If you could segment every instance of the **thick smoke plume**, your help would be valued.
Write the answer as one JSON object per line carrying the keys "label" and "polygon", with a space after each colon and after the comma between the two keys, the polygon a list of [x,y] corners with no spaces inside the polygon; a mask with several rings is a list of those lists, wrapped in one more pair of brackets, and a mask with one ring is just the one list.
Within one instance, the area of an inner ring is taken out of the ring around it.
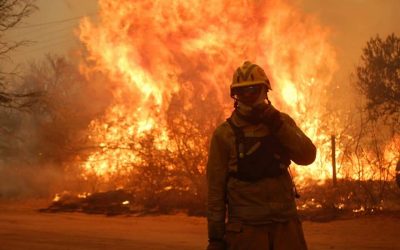
{"label": "thick smoke plume", "polygon": [[0,182],[0,197],[34,195],[42,196],[52,194],[61,188],[65,188],[68,175],[64,170],[71,162],[77,161],[76,156],[85,152],[89,146],[86,142],[87,138],[86,131],[90,121],[101,115],[111,99],[107,84],[102,84],[102,76],[93,76],[92,81],[88,81],[80,72],[77,62],[63,57],[49,55],[41,60],[29,63],[29,67],[25,67],[21,78],[10,79],[13,84],[6,90],[18,93],[37,93],[36,97],[27,102],[24,108],[2,109],[1,113]]}

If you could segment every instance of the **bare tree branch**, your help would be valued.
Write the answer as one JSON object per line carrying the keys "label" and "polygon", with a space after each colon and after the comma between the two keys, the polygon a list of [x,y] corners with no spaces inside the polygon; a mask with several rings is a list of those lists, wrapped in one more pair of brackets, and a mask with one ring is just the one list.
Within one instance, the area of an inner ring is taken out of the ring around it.
{"label": "bare tree branch", "polygon": [[[35,0],[0,0],[0,63],[7,59],[10,52],[21,46],[27,45],[29,41],[9,41],[5,40],[5,35],[7,31],[12,29],[18,25],[25,18],[34,12],[38,8],[34,5]],[[6,89],[6,82],[11,80],[16,75],[12,72],[4,72],[0,71],[0,108],[8,108],[20,110],[26,110],[28,109],[37,102],[37,98],[42,94],[40,93],[33,92],[29,93],[14,93]]]}

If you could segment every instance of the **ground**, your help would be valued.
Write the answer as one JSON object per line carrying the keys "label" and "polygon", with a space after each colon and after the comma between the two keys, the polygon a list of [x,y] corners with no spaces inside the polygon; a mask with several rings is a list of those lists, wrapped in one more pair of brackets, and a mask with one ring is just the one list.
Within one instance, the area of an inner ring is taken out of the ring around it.
{"label": "ground", "polygon": [[[121,250],[129,249],[154,250],[196,250],[205,249],[206,243],[206,227],[205,218],[197,217],[189,217],[183,214],[164,216],[146,216],[142,217],[124,216],[107,217],[102,215],[90,215],[78,213],[41,213],[36,210],[45,206],[42,202],[11,202],[0,202],[0,250],[65,250],[69,249],[78,250],[104,249]],[[306,221],[303,224],[306,237],[310,250],[323,250],[332,249],[347,250],[400,249],[399,233],[400,229],[400,218],[389,216],[370,216],[366,217],[348,220],[339,220],[323,223],[318,223]]]}

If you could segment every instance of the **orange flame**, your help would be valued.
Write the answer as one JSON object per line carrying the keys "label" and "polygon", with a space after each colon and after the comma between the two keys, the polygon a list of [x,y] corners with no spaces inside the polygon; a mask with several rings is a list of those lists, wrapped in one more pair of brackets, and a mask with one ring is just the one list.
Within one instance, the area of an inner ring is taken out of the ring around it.
{"label": "orange flame", "polygon": [[[311,167],[297,168],[299,180],[309,177],[325,180],[331,176],[330,157],[329,133],[320,128],[326,90],[337,68],[335,52],[329,42],[329,30],[321,26],[315,18],[304,14],[284,0],[259,1],[253,0],[230,1],[226,0],[172,0],[168,1],[154,0],[99,0],[99,14],[97,23],[85,17],[80,23],[80,38],[87,48],[89,64],[81,66],[84,72],[100,71],[106,74],[115,85],[113,90],[114,100],[103,117],[93,121],[90,126],[90,139],[102,149],[91,154],[82,167],[84,176],[98,176],[107,181],[116,173],[123,174],[132,171],[130,163],[141,160],[135,153],[132,137],[140,137],[143,133],[158,129],[162,132],[158,140],[159,147],[165,147],[169,140],[165,125],[165,112],[170,103],[172,95],[188,85],[199,86],[193,94],[205,96],[209,93],[216,93],[220,106],[214,109],[225,109],[227,114],[232,102],[229,98],[229,85],[232,72],[246,60],[251,60],[264,67],[272,82],[271,100],[277,108],[291,115],[306,132],[318,145],[319,150],[316,162]],[[191,105],[189,97],[185,105]]]}

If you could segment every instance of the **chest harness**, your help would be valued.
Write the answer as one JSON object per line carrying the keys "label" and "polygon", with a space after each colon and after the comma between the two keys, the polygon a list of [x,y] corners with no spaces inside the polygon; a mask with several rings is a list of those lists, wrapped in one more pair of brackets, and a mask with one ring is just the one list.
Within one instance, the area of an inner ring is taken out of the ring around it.
{"label": "chest harness", "polygon": [[255,182],[265,178],[272,178],[277,177],[287,172],[287,169],[291,162],[282,144],[272,135],[267,135],[263,137],[245,137],[243,130],[232,122],[232,118],[228,118],[227,121],[234,133],[235,137],[235,144],[237,155],[237,171],[229,174],[231,177],[236,178],[242,181],[251,182]]}

